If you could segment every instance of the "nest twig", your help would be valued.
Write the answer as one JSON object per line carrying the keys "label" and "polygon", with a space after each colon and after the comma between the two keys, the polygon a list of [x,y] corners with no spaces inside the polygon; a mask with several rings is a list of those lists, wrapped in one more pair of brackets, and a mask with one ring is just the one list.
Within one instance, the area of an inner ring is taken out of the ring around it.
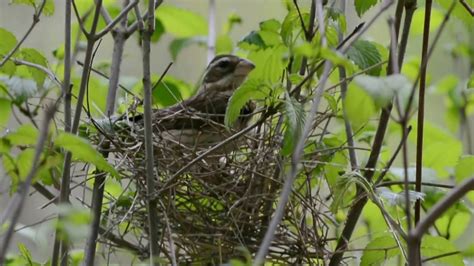
{"label": "nest twig", "polygon": [[[162,235],[162,250],[167,258],[171,258],[173,252],[179,262],[196,262],[218,264],[233,258],[244,258],[257,250],[273,212],[282,183],[281,173],[285,171],[286,166],[280,152],[282,143],[281,132],[276,132],[274,124],[270,118],[255,130],[198,161],[179,176],[170,181],[169,177],[216,143],[182,141],[186,134],[182,131],[164,132],[158,122],[154,127],[154,148],[158,175],[156,192],[153,196],[158,198],[160,215],[160,231],[155,233]],[[282,263],[307,263],[327,256],[326,245],[328,230],[326,217],[328,212],[323,200],[313,190],[315,168],[307,166],[303,168],[295,186],[293,199],[287,207],[287,213],[277,232],[269,254],[269,260]],[[142,127],[141,122],[126,122],[120,126],[114,125],[107,139],[113,142],[112,149],[115,165],[123,174],[122,182],[128,181],[130,185],[110,211],[108,219],[117,223],[109,222],[111,227],[117,227],[124,237],[135,237],[137,242],[146,249],[147,241],[146,214],[146,187],[144,175],[144,154]],[[213,123],[213,131],[227,138],[233,133],[221,125]],[[315,127],[327,119],[327,116],[321,116]],[[185,116],[190,114],[179,114]]]}

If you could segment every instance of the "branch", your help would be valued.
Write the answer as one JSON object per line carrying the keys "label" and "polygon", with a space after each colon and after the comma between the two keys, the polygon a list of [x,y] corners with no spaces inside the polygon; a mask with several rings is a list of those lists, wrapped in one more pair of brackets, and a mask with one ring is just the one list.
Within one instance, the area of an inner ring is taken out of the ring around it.
{"label": "branch", "polygon": [[207,63],[209,64],[214,57],[216,53],[216,1],[214,0],[209,0],[208,15],[208,28],[207,49]]}
{"label": "branch", "polygon": [[[11,219],[8,222],[8,226],[0,248],[0,265],[3,265],[6,259],[6,255],[15,227],[22,212],[25,201],[33,178],[35,177],[39,167],[39,161],[45,144],[47,140],[50,122],[53,118],[56,111],[56,106],[54,103],[51,107],[47,107],[43,123],[36,146],[31,168],[24,182],[19,186],[15,195],[7,207],[2,217],[6,220],[9,215],[9,212],[12,211]],[[4,228],[7,226],[6,221],[2,221],[1,227]]]}
{"label": "branch", "polygon": [[108,24],[103,30],[95,35],[95,39],[99,39],[106,35],[118,22],[122,21],[123,18],[127,16],[128,12],[133,8],[136,7],[139,1],[138,0],[134,0],[133,2],[128,5],[118,14],[116,18],[109,23]]}
{"label": "branch", "polygon": [[[259,265],[263,263],[274,236],[274,234],[283,216],[285,207],[291,193],[294,178],[296,177],[298,170],[298,165],[302,156],[305,143],[313,126],[313,121],[319,108],[319,103],[323,93],[326,82],[333,64],[329,61],[325,61],[323,73],[312,101],[313,103],[310,111],[305,122],[303,133],[297,143],[294,151],[292,155],[291,170],[287,173],[282,191],[280,195],[279,201],[273,217],[267,230],[261,245],[255,258],[254,265]],[[346,46],[341,47],[338,51],[344,54],[349,48],[352,43],[360,37],[391,4],[392,0],[388,0],[382,3],[380,10],[362,29],[355,34],[354,38],[349,40]],[[316,15],[321,35],[322,36],[321,41],[322,46],[326,46],[326,37],[324,33],[324,20],[322,0],[317,0],[316,5]]]}
{"label": "branch", "polygon": [[35,14],[33,15],[33,19],[32,23],[25,34],[10,52],[3,57],[2,61],[0,61],[0,67],[2,67],[13,55],[21,46],[30,34],[36,25],[40,21],[40,17],[46,3],[46,0],[43,0],[37,11],[35,9]]}
{"label": "branch", "polygon": [[472,16],[474,16],[474,8],[472,8],[468,3],[467,4],[465,0],[459,0],[460,2],[463,6],[470,14]]}
{"label": "branch", "polygon": [[[446,196],[435,204],[426,215],[416,226],[409,234],[409,245],[410,247],[410,242],[415,243],[420,242],[422,237],[427,231],[431,225],[433,225],[436,220],[453,205],[457,202],[469,192],[474,190],[474,177],[469,178],[449,192]],[[418,260],[413,254],[409,259],[409,265],[415,265]]]}
{"label": "branch", "polygon": [[150,250],[150,265],[158,265],[157,259],[160,253],[159,237],[158,232],[158,200],[154,197],[150,197],[154,192],[156,187],[155,183],[155,179],[153,145],[152,111],[152,89],[150,68],[151,46],[151,38],[155,29],[155,20],[154,15],[155,1],[149,1],[148,6],[148,11],[149,15],[146,22],[146,26],[141,35],[143,36],[142,47],[143,73],[144,99],[144,120],[145,142],[145,161],[147,198],[146,202],[148,215],[149,242]]}

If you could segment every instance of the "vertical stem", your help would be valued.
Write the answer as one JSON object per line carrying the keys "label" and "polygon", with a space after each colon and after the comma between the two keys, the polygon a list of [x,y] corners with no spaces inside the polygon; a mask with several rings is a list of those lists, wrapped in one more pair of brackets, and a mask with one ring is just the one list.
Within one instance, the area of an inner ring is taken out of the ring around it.
{"label": "vertical stem", "polygon": [[[64,120],[65,126],[64,130],[67,132],[71,132],[72,109],[71,106],[71,66],[72,68],[71,59],[72,54],[71,47],[71,14],[72,0],[67,0],[65,4],[65,30],[64,63],[64,77],[62,90],[64,101]],[[60,256],[61,265],[67,265],[68,257],[68,244],[66,239],[59,239],[60,230],[56,230],[53,250],[52,261],[51,265],[55,266],[58,265],[58,257]],[[70,169],[71,159],[70,155],[66,152],[60,189],[60,196],[59,200],[60,204],[65,204],[69,202],[70,188]],[[58,223],[61,223],[63,217],[59,214],[58,219]]]}
{"label": "vertical stem", "polygon": [[[423,156],[423,141],[424,119],[425,98],[426,78],[427,63],[428,57],[429,33],[430,21],[431,16],[432,0],[426,0],[425,7],[425,14],[424,27],[422,49],[422,53],[420,75],[419,100],[418,105],[417,130],[416,162],[416,181],[415,190],[419,192],[421,191],[422,174]],[[421,206],[420,200],[417,200],[415,206],[415,224],[417,224],[420,218]]]}
{"label": "vertical stem", "polygon": [[208,33],[207,46],[208,50],[207,57],[207,63],[209,64],[214,57],[216,52],[215,46],[216,44],[216,24],[215,20],[216,12],[216,4],[215,0],[209,0],[208,17]]}
{"label": "vertical stem", "polygon": [[148,11],[149,15],[147,21],[145,22],[146,26],[142,34],[143,38],[142,47],[143,75],[144,97],[144,116],[145,138],[145,150],[146,156],[145,161],[147,196],[147,203],[149,234],[150,258],[150,265],[157,265],[158,263],[157,259],[160,252],[159,242],[158,213],[157,209],[158,201],[156,197],[151,198],[156,189],[155,180],[153,145],[152,110],[152,89],[150,67],[151,45],[151,37],[155,29],[154,21],[154,1],[149,1]]}
{"label": "vertical stem", "polygon": [[[342,107],[347,143],[349,147],[355,147],[353,136],[353,131],[351,125],[347,116],[347,112],[345,102],[347,91],[348,86],[347,85],[346,76],[346,72],[344,67],[341,66],[338,68],[339,72],[339,78],[341,82],[341,91]],[[348,149],[351,166],[351,169],[354,170],[358,169],[358,163],[356,155],[355,149]],[[341,12],[345,15],[346,4],[346,0],[341,0]],[[338,36],[340,42],[342,42],[343,38],[342,29],[339,29]]]}

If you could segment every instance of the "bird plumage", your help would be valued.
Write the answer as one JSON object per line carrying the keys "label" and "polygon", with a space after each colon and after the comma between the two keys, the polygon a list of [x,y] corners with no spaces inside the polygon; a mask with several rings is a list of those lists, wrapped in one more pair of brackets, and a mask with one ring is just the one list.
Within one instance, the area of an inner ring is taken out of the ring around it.
{"label": "bird plumage", "polygon": [[[203,78],[202,83],[197,91],[197,94],[184,101],[167,108],[153,110],[153,122],[154,132],[162,137],[190,147],[207,146],[217,143],[227,136],[228,131],[224,126],[224,119],[228,102],[234,91],[240,86],[254,66],[250,61],[241,58],[233,55],[218,55],[209,64]],[[246,125],[254,108],[254,104],[250,103],[242,110],[243,116],[236,123],[233,128],[238,130]],[[142,124],[142,115],[131,118],[134,123]]]}

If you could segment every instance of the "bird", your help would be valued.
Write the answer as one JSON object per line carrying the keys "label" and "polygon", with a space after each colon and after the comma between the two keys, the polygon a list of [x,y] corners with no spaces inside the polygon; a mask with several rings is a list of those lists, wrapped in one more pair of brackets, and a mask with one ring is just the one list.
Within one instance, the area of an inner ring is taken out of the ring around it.
{"label": "bird", "polygon": [[[225,54],[216,56],[208,65],[195,95],[183,101],[169,107],[152,110],[153,143],[155,156],[161,167],[175,171],[188,161],[197,156],[199,152],[206,150],[224,140],[236,132],[247,126],[257,105],[250,100],[242,109],[239,117],[235,123],[229,127],[225,127],[224,120],[229,100],[233,94],[246,79],[255,66],[251,61],[231,54]],[[125,140],[129,147],[139,147],[138,149],[143,151],[144,135],[144,118],[143,113],[126,118],[126,127],[120,126],[122,130],[118,135],[127,136]],[[230,142],[215,150],[212,155],[207,157],[205,162],[213,164],[227,154],[239,148],[242,143],[241,139]],[[138,151],[139,157],[135,156],[135,160],[140,161],[144,154]],[[120,142],[124,143],[123,137]]]}

